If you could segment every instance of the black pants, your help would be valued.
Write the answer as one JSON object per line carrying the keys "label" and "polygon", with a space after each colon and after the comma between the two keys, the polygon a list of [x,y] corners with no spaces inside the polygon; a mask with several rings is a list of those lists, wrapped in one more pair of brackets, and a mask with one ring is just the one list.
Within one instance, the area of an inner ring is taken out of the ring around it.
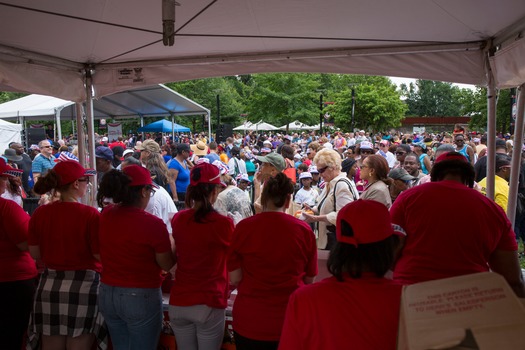
{"label": "black pants", "polygon": [[331,231],[327,231],[327,244],[324,250],[326,250],[331,251],[331,250],[335,245],[337,242],[336,237],[336,233]]}
{"label": "black pants", "polygon": [[1,348],[7,350],[20,350],[22,346],[23,337],[28,327],[29,316],[33,307],[33,299],[36,288],[36,277],[32,279],[8,282],[0,282],[0,340]]}
{"label": "black pants", "polygon": [[235,345],[237,350],[278,350],[279,341],[268,341],[256,340],[248,338],[241,336],[238,332],[234,332]]}

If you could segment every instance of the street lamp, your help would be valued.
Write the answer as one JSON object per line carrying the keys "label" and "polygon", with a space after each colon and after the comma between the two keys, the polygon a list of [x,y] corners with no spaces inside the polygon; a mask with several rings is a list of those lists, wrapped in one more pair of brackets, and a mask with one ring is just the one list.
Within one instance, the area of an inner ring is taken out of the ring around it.
{"label": "street lamp", "polygon": [[355,84],[349,84],[349,86],[351,89],[352,106],[351,109],[351,119],[350,128],[353,133],[354,129],[354,124],[355,106]]}
{"label": "street lamp", "polygon": [[322,135],[323,131],[323,99],[323,95],[321,92],[320,97],[320,102],[319,106],[320,110],[320,124],[319,122],[320,135]]}

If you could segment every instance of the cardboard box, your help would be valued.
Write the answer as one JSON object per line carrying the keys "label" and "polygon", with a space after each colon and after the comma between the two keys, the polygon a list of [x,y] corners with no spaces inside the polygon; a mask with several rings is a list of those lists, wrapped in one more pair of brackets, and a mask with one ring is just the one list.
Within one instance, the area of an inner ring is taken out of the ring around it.
{"label": "cardboard box", "polygon": [[525,349],[525,309],[521,300],[517,298],[503,277],[495,273],[485,272],[416,284],[404,287],[401,302],[399,331],[398,338],[398,350],[455,349],[479,349],[483,350],[506,349]]}

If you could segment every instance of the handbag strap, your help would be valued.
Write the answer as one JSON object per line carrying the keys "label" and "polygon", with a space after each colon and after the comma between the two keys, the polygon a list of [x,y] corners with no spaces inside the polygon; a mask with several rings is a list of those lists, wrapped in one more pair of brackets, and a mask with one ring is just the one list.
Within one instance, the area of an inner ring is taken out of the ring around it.
{"label": "handbag strap", "polygon": [[357,199],[355,194],[351,185],[346,178],[342,178],[338,180],[334,186],[333,198],[334,206],[334,213],[336,210],[336,196],[337,184],[340,182],[345,182],[347,185],[349,189],[352,194],[354,200],[356,200]]}

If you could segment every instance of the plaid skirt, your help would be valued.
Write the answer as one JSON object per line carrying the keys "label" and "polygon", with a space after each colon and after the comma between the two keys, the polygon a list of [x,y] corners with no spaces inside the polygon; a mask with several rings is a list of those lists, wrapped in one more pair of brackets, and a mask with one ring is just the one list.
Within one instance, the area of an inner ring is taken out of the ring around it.
{"label": "plaid skirt", "polygon": [[91,270],[61,271],[46,269],[42,275],[35,296],[34,306],[28,331],[29,339],[27,349],[37,349],[40,341],[40,335],[58,335],[76,337],[83,334],[94,333],[97,339],[98,349],[107,349],[108,333],[102,316],[99,311],[97,302],[100,279],[99,273]]}

